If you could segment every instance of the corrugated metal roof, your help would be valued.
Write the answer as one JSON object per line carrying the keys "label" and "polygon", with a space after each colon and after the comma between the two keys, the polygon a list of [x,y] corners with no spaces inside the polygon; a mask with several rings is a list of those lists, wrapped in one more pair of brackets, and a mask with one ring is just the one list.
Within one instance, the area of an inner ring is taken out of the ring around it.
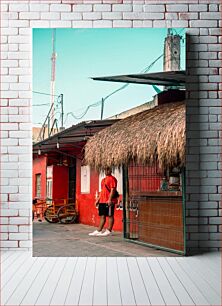
{"label": "corrugated metal roof", "polygon": [[[43,153],[53,152],[57,152],[63,150],[68,150],[75,151],[73,150],[81,151],[84,144],[86,140],[100,130],[109,126],[119,120],[111,119],[109,120],[97,120],[89,121],[85,122],[85,121],[64,130],[56,134],[37,143],[33,144],[33,153],[38,153],[39,148]],[[58,148],[58,142],[59,144],[59,151]]]}
{"label": "corrugated metal roof", "polygon": [[168,86],[180,86],[184,87],[186,79],[186,76],[185,71],[169,71],[165,72],[148,73],[136,74],[120,75],[114,76],[92,77],[93,80],[103,81],[120,82],[126,83],[145,84],[155,85]]}

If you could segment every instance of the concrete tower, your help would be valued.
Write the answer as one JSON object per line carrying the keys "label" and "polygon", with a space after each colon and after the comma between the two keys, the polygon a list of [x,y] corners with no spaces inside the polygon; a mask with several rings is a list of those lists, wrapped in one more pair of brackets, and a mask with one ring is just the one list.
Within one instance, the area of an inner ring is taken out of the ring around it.
{"label": "concrete tower", "polygon": [[164,56],[163,71],[179,71],[180,69],[180,36],[178,35],[173,35],[172,30],[170,29],[168,29],[168,34],[166,38],[165,37],[164,48]]}

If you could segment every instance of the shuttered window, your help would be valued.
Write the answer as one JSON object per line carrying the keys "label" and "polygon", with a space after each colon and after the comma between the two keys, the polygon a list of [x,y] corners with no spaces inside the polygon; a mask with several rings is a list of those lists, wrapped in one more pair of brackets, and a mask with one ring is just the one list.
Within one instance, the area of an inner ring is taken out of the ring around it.
{"label": "shuttered window", "polygon": [[36,197],[39,198],[41,197],[41,174],[36,174]]}

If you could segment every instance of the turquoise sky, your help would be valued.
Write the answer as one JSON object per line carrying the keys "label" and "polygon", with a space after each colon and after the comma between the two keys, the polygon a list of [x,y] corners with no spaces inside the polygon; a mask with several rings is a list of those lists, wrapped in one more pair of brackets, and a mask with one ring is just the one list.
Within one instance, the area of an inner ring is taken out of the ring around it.
{"label": "turquoise sky", "polygon": [[[93,81],[89,77],[98,76],[105,76],[123,74],[138,73],[151,64],[157,57],[163,53],[164,39],[167,33],[167,29],[158,29],[146,28],[130,29],[56,29],[56,50],[57,54],[56,71],[56,94],[64,94],[65,127],[82,121],[94,119],[100,119],[100,106],[92,108],[87,113],[82,119],[78,120],[66,115],[68,112],[72,112],[77,116],[84,112],[87,106],[100,100],[104,97],[124,84],[120,83]],[[50,94],[51,63],[52,45],[52,29],[33,29],[33,91],[37,91]],[[105,101],[104,118],[108,117],[144,103],[150,100],[155,93],[154,89],[148,85],[131,85],[117,93]],[[43,123],[49,109],[49,105],[43,106],[33,106],[33,124]],[[33,105],[49,103],[51,97],[33,93]],[[163,67],[163,59],[161,58],[152,68],[149,72],[162,71]],[[181,68],[185,70],[185,42],[181,47],[182,56],[181,59]],[[185,30],[176,28],[176,32],[185,35]],[[59,113],[57,117],[59,120]]]}

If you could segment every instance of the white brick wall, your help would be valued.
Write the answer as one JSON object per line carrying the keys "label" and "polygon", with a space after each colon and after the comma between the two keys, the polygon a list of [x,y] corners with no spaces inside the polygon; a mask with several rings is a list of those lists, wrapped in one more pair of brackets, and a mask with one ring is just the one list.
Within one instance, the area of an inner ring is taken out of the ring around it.
{"label": "white brick wall", "polygon": [[1,5],[1,49],[2,53],[1,62],[2,81],[1,104],[1,133],[2,143],[1,150],[2,158],[1,185],[2,215],[0,219],[1,224],[2,240],[1,247],[10,249],[31,247],[28,234],[31,230],[30,218],[31,196],[30,190],[31,182],[31,127],[30,116],[32,71],[31,70],[31,27],[37,27],[90,27],[188,27],[187,68],[188,77],[187,112],[187,223],[187,248],[215,249],[220,247],[221,215],[219,208],[219,203],[221,199],[221,172],[219,131],[221,122],[221,84],[221,41],[221,7],[220,0],[166,0],[77,0],[25,1],[21,0],[17,2],[6,0]]}

